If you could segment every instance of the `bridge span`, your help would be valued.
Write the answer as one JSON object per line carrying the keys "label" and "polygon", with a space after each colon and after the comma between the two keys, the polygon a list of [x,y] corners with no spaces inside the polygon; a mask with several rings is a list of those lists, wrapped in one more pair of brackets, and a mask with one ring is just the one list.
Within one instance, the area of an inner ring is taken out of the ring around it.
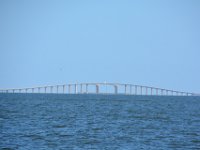
{"label": "bridge span", "polygon": [[25,88],[2,89],[1,88],[0,93],[48,93],[67,94],[117,94],[136,95],[141,95],[170,96],[200,96],[197,94],[188,92],[184,92],[180,91],[167,89],[154,87],[148,86],[129,84],[113,83],[101,82],[103,83],[75,83],[71,84],[53,85],[41,86]]}

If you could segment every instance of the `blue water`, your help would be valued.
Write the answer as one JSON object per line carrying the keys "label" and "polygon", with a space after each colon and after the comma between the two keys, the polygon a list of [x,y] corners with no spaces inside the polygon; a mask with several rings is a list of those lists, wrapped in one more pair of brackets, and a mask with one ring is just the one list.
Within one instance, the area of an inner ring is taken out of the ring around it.
{"label": "blue water", "polygon": [[200,149],[200,97],[155,97],[148,96],[98,95],[76,95],[36,94],[0,94],[0,149],[18,149],[22,150],[49,149],[105,149],[111,150],[120,149],[136,149],[153,150],[157,149],[161,150],[174,149],[186,150],[193,149]]}

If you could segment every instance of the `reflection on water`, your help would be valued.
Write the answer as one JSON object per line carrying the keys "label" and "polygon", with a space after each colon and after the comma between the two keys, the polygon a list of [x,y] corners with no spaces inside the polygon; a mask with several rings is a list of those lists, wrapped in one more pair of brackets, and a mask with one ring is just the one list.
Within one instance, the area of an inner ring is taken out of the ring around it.
{"label": "reflection on water", "polygon": [[120,95],[116,96],[100,95],[83,95],[29,94],[0,94],[0,149],[75,149],[159,149],[196,149],[200,148],[200,98],[196,97],[156,97],[126,96]]}

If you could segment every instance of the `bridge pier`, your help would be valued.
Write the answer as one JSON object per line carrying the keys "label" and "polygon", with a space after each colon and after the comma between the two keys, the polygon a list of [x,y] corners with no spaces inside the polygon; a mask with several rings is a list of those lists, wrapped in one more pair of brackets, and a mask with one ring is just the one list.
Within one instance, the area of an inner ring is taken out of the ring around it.
{"label": "bridge pier", "polygon": [[100,85],[96,84],[96,94],[99,94],[99,86]]}
{"label": "bridge pier", "polygon": [[130,90],[130,96],[132,93],[132,85],[129,86]]}
{"label": "bridge pier", "polygon": [[58,86],[57,84],[56,89],[57,94],[58,94],[59,88],[59,84]]}
{"label": "bridge pier", "polygon": [[114,85],[114,90],[115,94],[118,94],[118,86],[116,85]]}
{"label": "bridge pier", "polygon": [[146,88],[146,95],[148,95],[148,87],[144,87]]}
{"label": "bridge pier", "polygon": [[74,85],[75,90],[75,94],[77,94],[78,91],[77,84]]}
{"label": "bridge pier", "polygon": [[63,85],[63,95],[65,92],[65,85]]}
{"label": "bridge pier", "polygon": [[45,92],[46,94],[46,91],[47,87],[44,87]]}
{"label": "bridge pier", "polygon": [[71,85],[69,83],[68,88],[68,92],[70,95],[71,91]]}
{"label": "bridge pier", "polygon": [[125,89],[125,94],[127,94],[127,85],[126,84],[124,85]]}
{"label": "bridge pier", "polygon": [[137,95],[137,85],[135,85],[135,95]]}
{"label": "bridge pier", "polygon": [[84,85],[80,84],[80,92],[82,95],[83,91],[82,90],[83,86]]}
{"label": "bridge pier", "polygon": [[88,84],[86,84],[86,92],[88,95]]}

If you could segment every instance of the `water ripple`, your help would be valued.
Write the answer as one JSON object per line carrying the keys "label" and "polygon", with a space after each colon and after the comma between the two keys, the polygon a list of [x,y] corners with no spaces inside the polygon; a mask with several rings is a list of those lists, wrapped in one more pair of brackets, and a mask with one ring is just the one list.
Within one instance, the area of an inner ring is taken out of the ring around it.
{"label": "water ripple", "polygon": [[0,149],[6,149],[10,150],[17,149],[28,149],[32,150],[37,149],[119,149],[166,149],[199,149],[200,145],[200,99],[191,97],[179,98],[157,97],[117,96],[87,95],[83,96],[51,95],[18,95],[12,94],[5,96],[0,94]]}

